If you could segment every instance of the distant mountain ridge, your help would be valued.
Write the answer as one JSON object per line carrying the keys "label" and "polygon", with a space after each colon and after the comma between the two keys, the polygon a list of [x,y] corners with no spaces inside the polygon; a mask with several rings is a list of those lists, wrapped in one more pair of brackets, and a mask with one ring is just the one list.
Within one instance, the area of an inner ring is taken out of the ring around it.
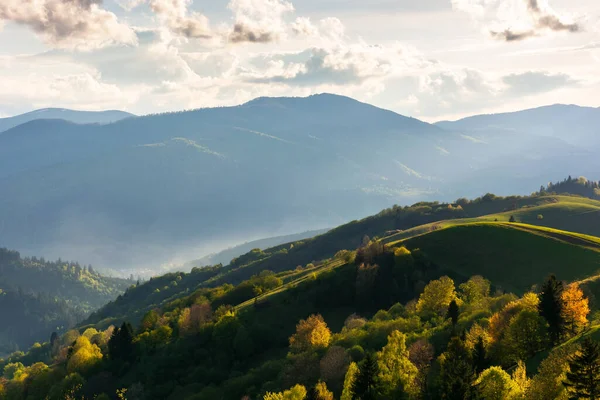
{"label": "distant mountain ridge", "polygon": [[[471,130],[436,126],[342,96],[324,94],[301,98],[260,98],[242,105],[128,118],[109,124],[80,125],[62,120],[35,120],[0,133],[0,244],[31,254],[46,254],[53,257],[64,254],[115,270],[171,264],[173,259],[192,259],[195,254],[207,254],[253,237],[268,237],[281,232],[299,232],[343,223],[397,204],[410,204],[423,200],[454,200],[459,197],[475,197],[488,192],[529,194],[534,187],[566,174],[597,179],[600,162],[594,150],[593,129],[574,130],[569,124],[553,124],[559,130],[550,136],[528,129],[512,134],[506,128]],[[570,114],[562,108],[566,122]]]}
{"label": "distant mountain ridge", "polygon": [[[484,131],[490,129],[535,133],[543,136],[558,137],[570,143],[582,144],[589,140],[596,144],[600,143],[600,108],[584,107],[575,105],[555,104],[521,111],[494,114],[478,115],[455,121],[441,121],[435,124],[442,129],[453,130]],[[563,135],[568,128],[579,129],[578,135]]]}
{"label": "distant mountain ridge", "polygon": [[127,118],[136,116],[126,112],[116,110],[98,111],[81,111],[58,108],[46,108],[33,111],[12,117],[0,118],[0,133],[8,130],[22,124],[35,120],[60,119],[79,124],[95,124],[93,123],[103,124],[115,122]]}

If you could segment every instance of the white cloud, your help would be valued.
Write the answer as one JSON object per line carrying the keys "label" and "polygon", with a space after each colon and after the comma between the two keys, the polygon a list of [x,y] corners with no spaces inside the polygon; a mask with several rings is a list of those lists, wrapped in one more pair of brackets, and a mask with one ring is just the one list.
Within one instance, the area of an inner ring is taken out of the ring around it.
{"label": "white cloud", "polygon": [[522,40],[550,32],[569,32],[573,33],[582,31],[580,23],[576,22],[572,17],[561,15],[551,8],[547,0],[451,0],[454,8],[472,15],[492,37],[509,42]]}
{"label": "white cloud", "polygon": [[285,14],[295,11],[292,3],[284,0],[231,0],[228,7],[234,14],[234,26],[229,36],[229,40],[234,43],[250,42],[253,43],[267,43],[275,41],[285,36],[287,29],[286,23],[283,18]]}
{"label": "white cloud", "polygon": [[198,38],[209,39],[212,35],[208,18],[203,14],[195,12],[189,12],[188,7],[192,2],[192,0],[150,0],[150,7],[169,28],[174,33],[189,38]]}
{"label": "white cloud", "polygon": [[44,42],[54,47],[61,48],[93,49],[116,43],[134,44],[136,38],[132,29],[124,23],[119,22],[115,14],[106,10],[101,7],[101,0],[1,0],[0,5],[0,20],[10,21],[27,26],[42,38]]}

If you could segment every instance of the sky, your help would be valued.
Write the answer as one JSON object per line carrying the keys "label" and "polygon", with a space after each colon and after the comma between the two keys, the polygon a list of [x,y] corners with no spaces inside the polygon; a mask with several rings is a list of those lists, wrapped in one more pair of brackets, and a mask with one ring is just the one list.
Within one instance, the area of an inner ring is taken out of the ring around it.
{"label": "sky", "polygon": [[426,121],[461,118],[468,115],[511,111],[557,103],[600,107],[600,1],[591,0],[198,0],[0,0],[0,118],[41,108],[52,107],[92,110],[120,109],[140,115],[196,108],[235,105],[263,96],[303,96],[326,92],[344,95]]}

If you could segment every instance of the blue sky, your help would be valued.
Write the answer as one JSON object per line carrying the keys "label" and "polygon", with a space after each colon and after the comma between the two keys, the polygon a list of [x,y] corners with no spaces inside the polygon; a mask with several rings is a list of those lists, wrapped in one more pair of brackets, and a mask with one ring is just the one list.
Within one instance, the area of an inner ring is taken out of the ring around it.
{"label": "blue sky", "polygon": [[80,109],[120,109],[140,114],[206,107],[239,104],[259,96],[302,96],[323,92],[341,93],[404,114],[432,121],[481,113],[508,111],[554,103],[572,103],[597,107],[600,77],[600,2],[593,0],[300,0],[104,0],[0,0],[0,116],[8,116],[43,107],[64,107]]}

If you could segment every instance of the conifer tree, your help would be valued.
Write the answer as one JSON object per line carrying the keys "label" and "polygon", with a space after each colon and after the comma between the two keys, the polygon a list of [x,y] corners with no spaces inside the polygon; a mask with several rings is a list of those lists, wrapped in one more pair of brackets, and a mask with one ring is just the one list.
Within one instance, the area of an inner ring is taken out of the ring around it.
{"label": "conifer tree", "polygon": [[564,384],[567,389],[571,394],[571,398],[584,399],[592,399],[590,400],[600,399],[600,345],[589,338],[587,338],[583,343],[580,350],[569,359],[570,372],[567,373],[567,378]]}
{"label": "conifer tree", "polygon": [[472,352],[473,364],[476,372],[481,372],[487,368],[488,366],[487,356],[487,352],[485,346],[482,335],[481,337],[480,335],[474,347]]}
{"label": "conifer tree", "polygon": [[374,400],[378,398],[379,394],[379,384],[378,379],[379,369],[375,357],[369,352],[365,357],[359,368],[359,372],[352,386],[352,391],[353,393],[352,400]]}
{"label": "conifer tree", "polygon": [[553,344],[557,344],[559,341],[565,329],[565,324],[563,316],[564,304],[562,296],[564,290],[564,286],[562,282],[557,280],[555,275],[551,275],[544,284],[540,296],[540,302],[538,308],[540,315],[545,318],[549,325],[548,330],[550,338]]}
{"label": "conifer tree", "polygon": [[451,319],[453,327],[455,327],[458,321],[459,315],[459,308],[457,303],[456,300],[452,300],[448,307],[447,315],[446,317]]}
{"label": "conifer tree", "polygon": [[451,339],[448,345],[447,351],[440,356],[440,363],[441,367],[440,376],[440,398],[448,400],[460,400],[473,398],[473,383],[475,379],[475,372],[473,368],[473,361],[469,351],[466,347],[463,340],[457,336]]}

